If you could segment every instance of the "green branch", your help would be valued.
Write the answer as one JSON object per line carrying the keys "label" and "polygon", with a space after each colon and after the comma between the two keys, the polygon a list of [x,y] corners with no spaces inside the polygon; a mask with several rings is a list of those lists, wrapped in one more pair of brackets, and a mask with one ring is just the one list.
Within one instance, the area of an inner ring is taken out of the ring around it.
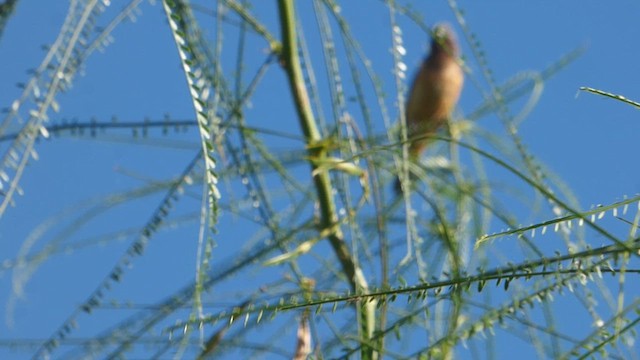
{"label": "green branch", "polygon": [[594,88],[586,87],[580,87],[579,90],[588,92],[600,95],[618,100],[633,106],[637,108],[640,108],[640,103],[631,100],[621,95],[619,95],[600,90]]}
{"label": "green branch", "polygon": [[[318,164],[324,163],[327,158],[327,146],[321,146],[322,138],[315,120],[299,59],[296,29],[296,20],[293,0],[278,0],[281,26],[282,44],[281,61],[287,74],[288,81],[298,117],[307,145],[314,184],[317,192],[321,218],[320,223],[321,234],[325,234],[341,264],[344,272],[353,291],[357,293],[368,293],[368,285],[362,272],[352,257],[346,244],[341,229],[337,224],[338,220],[335,203],[332,197],[332,184],[327,169]],[[375,326],[375,302],[363,302],[360,307],[364,342],[372,336]],[[363,358],[375,358],[372,349],[368,347],[362,352]]]}

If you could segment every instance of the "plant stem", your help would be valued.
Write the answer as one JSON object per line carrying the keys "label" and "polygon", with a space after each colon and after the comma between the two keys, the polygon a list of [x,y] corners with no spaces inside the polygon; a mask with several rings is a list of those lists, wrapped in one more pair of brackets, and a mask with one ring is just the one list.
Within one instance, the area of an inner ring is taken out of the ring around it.
{"label": "plant stem", "polygon": [[[289,84],[302,130],[306,141],[310,159],[315,160],[310,163],[320,208],[320,230],[327,233],[327,237],[341,265],[351,287],[356,293],[368,293],[368,285],[360,268],[352,257],[344,240],[343,234],[339,226],[336,208],[332,195],[332,185],[327,169],[318,169],[327,155],[327,148],[320,146],[322,138],[316,123],[299,61],[296,28],[296,21],[293,0],[279,0],[279,6],[282,40],[281,61],[286,71]],[[359,309],[361,313],[363,343],[367,343],[372,336],[375,328],[375,301],[363,301]],[[377,357],[370,347],[363,346],[362,359],[369,359]]]}

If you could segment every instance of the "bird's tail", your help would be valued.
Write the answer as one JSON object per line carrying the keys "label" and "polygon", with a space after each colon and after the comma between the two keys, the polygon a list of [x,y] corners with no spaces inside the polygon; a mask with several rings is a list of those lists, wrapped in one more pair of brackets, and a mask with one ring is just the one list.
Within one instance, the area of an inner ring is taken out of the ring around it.
{"label": "bird's tail", "polygon": [[413,183],[417,180],[414,174],[409,173],[409,178],[411,178],[406,181],[405,181],[404,185],[399,176],[396,176],[394,183],[394,190],[396,195],[401,195],[403,194],[405,190],[404,186],[408,187],[408,191],[412,191],[411,190],[415,184]]}
{"label": "bird's tail", "polygon": [[394,190],[396,195],[402,195],[403,193],[402,183],[399,177],[396,177],[394,184]]}
{"label": "bird's tail", "polygon": [[[416,147],[416,142],[410,144],[409,153],[409,159],[410,163],[414,163],[418,161],[420,151],[423,149]],[[400,195],[404,193],[403,184],[400,178],[400,176],[396,176],[394,184],[395,195]],[[410,170],[408,175],[411,180],[415,180],[415,177]],[[407,181],[407,186],[411,187],[411,181]]]}

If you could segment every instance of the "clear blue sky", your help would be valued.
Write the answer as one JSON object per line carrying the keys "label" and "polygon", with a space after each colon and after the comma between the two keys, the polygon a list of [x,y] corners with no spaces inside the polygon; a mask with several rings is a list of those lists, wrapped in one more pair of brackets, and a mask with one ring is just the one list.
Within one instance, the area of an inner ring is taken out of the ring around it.
{"label": "clear blue sky", "polygon": [[[577,47],[586,46],[584,54],[544,84],[541,98],[518,131],[526,146],[535,156],[572,188],[584,210],[595,204],[608,204],[640,192],[640,169],[637,152],[640,118],[637,108],[578,90],[582,86],[594,87],[640,101],[640,54],[638,50],[640,5],[637,1],[529,1],[461,2],[467,24],[477,36],[498,84],[524,71],[540,71]],[[24,193],[0,220],[0,321],[0,341],[11,339],[46,339],[98,284],[129,245],[132,235],[124,236],[122,241],[51,256],[37,268],[18,299],[12,296],[14,283],[29,271],[15,272],[2,266],[17,257],[23,244],[36,229],[52,219],[54,223],[33,247],[40,250],[66,222],[54,218],[65,211],[74,216],[88,208],[77,204],[100,202],[99,198],[177,176],[198,150],[199,134],[194,127],[185,132],[164,137],[158,129],[150,130],[149,140],[134,141],[129,130],[111,130],[98,138],[68,136],[36,144],[39,160],[30,163],[21,182]],[[143,2],[135,22],[122,23],[113,34],[114,43],[90,56],[68,92],[59,95],[60,113],[48,113],[54,125],[64,119],[88,122],[92,117],[104,122],[115,116],[122,121],[159,120],[169,113],[173,119],[193,119],[193,113],[184,78],[162,7]],[[15,84],[29,80],[26,70],[37,67],[46,53],[40,46],[53,43],[66,14],[68,1],[20,1],[0,40],[0,107],[8,107],[22,92]],[[113,289],[106,299],[128,299],[135,303],[148,303],[172,293],[194,277],[198,228],[197,219],[157,235],[143,258],[138,258],[123,283]],[[359,2],[343,0],[342,11],[383,82],[391,115],[395,116],[390,35],[387,10],[379,1],[366,8]],[[298,134],[281,69],[272,65],[245,114],[252,126],[268,127]],[[128,204],[116,207],[82,227],[67,243],[144,224],[164,193],[158,191]],[[488,88],[458,26],[454,25],[463,44],[462,51],[471,70],[458,106],[463,115],[477,108]],[[242,239],[253,237],[253,231],[238,226],[239,220],[223,212],[216,237],[214,264],[242,246]],[[407,54],[404,59],[411,75],[427,50],[428,36],[406,18],[399,16]],[[415,9],[424,14],[426,23],[457,22],[446,2],[411,1]],[[249,37],[245,84],[264,59],[267,42]],[[278,35],[275,1],[257,1],[253,10],[272,33]],[[199,187],[191,187],[177,206],[176,217],[196,214],[200,206]],[[79,337],[89,336],[110,321],[109,311],[81,318]],[[319,41],[307,2],[300,2],[312,52],[318,53]],[[11,350],[2,343],[0,359],[28,358],[34,349]],[[227,77],[231,79],[236,48],[228,44],[222,64]],[[499,135],[502,130],[499,120],[493,115],[481,119],[478,125]],[[126,2],[113,1],[101,23],[111,19]],[[300,141],[268,142],[276,149],[301,148]],[[243,289],[237,284],[223,290],[230,295]],[[199,15],[212,29],[213,18]],[[268,269],[265,274],[282,275],[279,269]],[[524,102],[517,102],[511,110],[516,114]],[[605,240],[593,237],[596,246]],[[234,44],[232,34],[224,41]],[[4,154],[8,142],[0,145]],[[323,64],[318,57],[313,65]]]}

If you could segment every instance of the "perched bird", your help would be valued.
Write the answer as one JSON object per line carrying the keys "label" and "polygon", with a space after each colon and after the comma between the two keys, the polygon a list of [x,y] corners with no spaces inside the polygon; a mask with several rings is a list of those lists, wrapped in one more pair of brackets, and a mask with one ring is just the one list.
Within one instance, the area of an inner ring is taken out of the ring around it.
{"label": "perched bird", "polygon": [[[409,141],[409,160],[417,161],[421,153],[432,140],[430,138],[440,127],[446,123],[458,100],[463,84],[464,74],[459,62],[459,51],[457,41],[452,29],[448,24],[440,24],[433,27],[431,46],[429,56],[424,60],[413,81],[406,105],[406,113],[407,133]],[[402,192],[402,184],[398,178],[395,187],[397,193]]]}

